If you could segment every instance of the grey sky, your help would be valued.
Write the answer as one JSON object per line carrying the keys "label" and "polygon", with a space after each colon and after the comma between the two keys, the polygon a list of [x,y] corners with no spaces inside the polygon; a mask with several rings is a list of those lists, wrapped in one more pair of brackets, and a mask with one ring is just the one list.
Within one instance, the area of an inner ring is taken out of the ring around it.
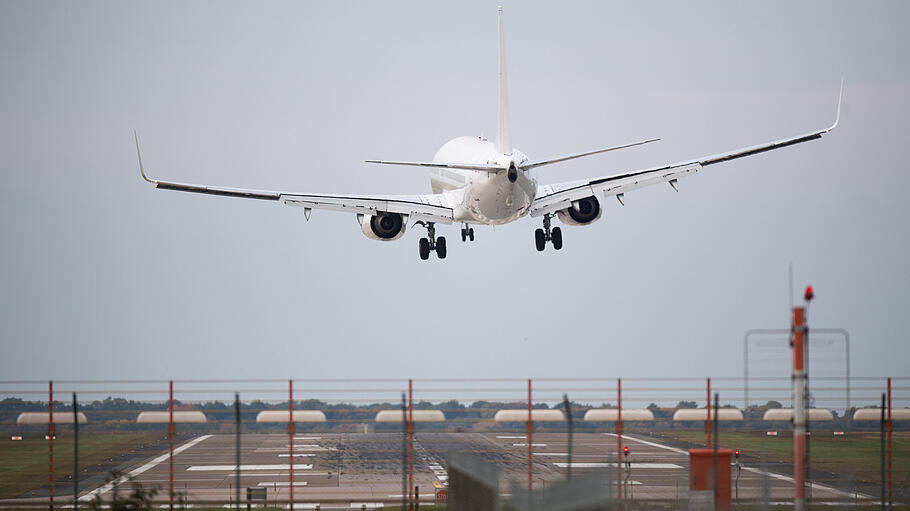
{"label": "grey sky", "polygon": [[754,3],[504,3],[513,144],[534,159],[660,136],[657,144],[540,169],[541,182],[609,174],[718,152],[820,128],[832,122],[839,80],[847,78],[842,126],[819,141],[717,166],[680,182],[680,194],[662,185],[626,195],[626,207],[607,200],[603,219],[589,227],[564,228],[565,249],[536,253],[531,218],[497,228],[477,227],[477,242],[461,245],[457,226],[439,228],[449,240],[448,260],[418,261],[416,228],[394,243],[376,243],[362,236],[351,215],[317,211],[307,224],[299,210],[270,203],[157,191],[139,178],[130,129],[138,128],[149,173],[172,180],[304,192],[427,193],[430,185],[423,170],[362,164],[368,158],[427,160],[448,138],[496,132],[496,2],[396,3],[0,2],[0,194],[0,336],[3,379],[100,378],[439,376],[733,376],[741,374],[742,335],[750,327],[787,327],[787,263],[794,263],[796,285],[815,285],[811,325],[847,328],[852,334],[854,375],[907,375],[908,295],[908,152],[905,126],[910,118],[907,3],[806,2]]}

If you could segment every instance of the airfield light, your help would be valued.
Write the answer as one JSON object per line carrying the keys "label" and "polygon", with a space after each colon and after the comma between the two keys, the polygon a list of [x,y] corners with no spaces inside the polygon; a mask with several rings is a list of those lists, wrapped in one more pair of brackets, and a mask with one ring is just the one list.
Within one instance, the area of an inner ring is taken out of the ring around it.
{"label": "airfield light", "polygon": [[627,456],[629,455],[629,447],[627,446],[626,445],[623,449],[624,455]]}
{"label": "airfield light", "polygon": [[806,302],[810,302],[814,297],[814,293],[811,285],[806,288],[804,296]]}
{"label": "airfield light", "polygon": [[740,455],[740,451],[738,449],[734,451],[735,457],[738,459]]}

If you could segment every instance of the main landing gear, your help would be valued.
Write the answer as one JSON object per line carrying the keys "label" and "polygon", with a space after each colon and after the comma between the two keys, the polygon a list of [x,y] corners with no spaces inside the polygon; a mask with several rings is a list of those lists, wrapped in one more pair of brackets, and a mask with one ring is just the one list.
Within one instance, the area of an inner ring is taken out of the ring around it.
{"label": "main landing gear", "polygon": [[440,236],[436,239],[435,232],[435,224],[431,222],[416,221],[415,225],[421,225],[427,228],[428,233],[428,237],[419,239],[419,254],[421,260],[428,260],[431,251],[435,251],[439,259],[445,259],[447,254],[446,241],[445,237]]}
{"label": "main landing gear", "polygon": [[474,241],[474,229],[469,227],[466,222],[461,229],[461,233],[462,241],[464,242],[468,240]]}
{"label": "main landing gear", "polygon": [[543,218],[543,229],[539,228],[535,230],[535,242],[537,251],[544,251],[547,241],[552,241],[554,249],[559,250],[562,248],[563,244],[562,236],[560,227],[551,227],[551,214],[545,214]]}

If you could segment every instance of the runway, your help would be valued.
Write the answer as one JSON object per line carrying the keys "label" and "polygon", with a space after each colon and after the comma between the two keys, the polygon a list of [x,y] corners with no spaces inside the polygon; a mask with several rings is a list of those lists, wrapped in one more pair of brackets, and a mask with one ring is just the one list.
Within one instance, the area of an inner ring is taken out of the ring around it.
{"label": "runway", "polygon": [[[377,507],[401,498],[403,439],[402,433],[334,433],[298,435],[293,440],[295,507],[305,509],[320,504],[321,509]],[[499,469],[501,493],[508,496],[513,484],[526,487],[528,478],[527,441],[521,433],[459,433],[417,432],[414,439],[414,484],[420,488],[420,502],[434,502],[436,488],[445,488],[447,481],[447,454],[451,449],[472,454]],[[177,446],[174,461],[175,490],[186,497],[187,504],[234,503],[237,483],[235,435],[227,434],[197,436]],[[688,453],[649,437],[625,435],[622,442],[630,449],[628,470],[623,475],[625,497],[634,500],[681,502],[688,500],[689,468]],[[289,437],[285,434],[244,434],[241,439],[240,476],[241,497],[245,503],[246,487],[265,488],[266,500],[261,505],[286,506],[289,495]],[[605,488],[617,492],[616,467],[617,437],[610,433],[578,433],[573,437],[572,476],[596,473],[605,475]],[[535,433],[532,442],[534,487],[540,489],[565,479],[569,468],[567,437],[565,433]],[[739,476],[739,499],[760,500],[766,487],[771,501],[785,501],[792,497],[793,481],[787,475],[762,470],[760,466],[745,463]],[[166,502],[169,472],[166,452],[126,470],[139,484],[161,488],[157,500]],[[813,485],[813,499],[829,501],[856,500],[857,495],[822,485]],[[79,501],[86,501],[97,495],[108,498],[113,486],[109,484],[83,490]],[[130,487],[130,483],[123,480],[120,491]],[[734,479],[738,471],[731,467]]]}

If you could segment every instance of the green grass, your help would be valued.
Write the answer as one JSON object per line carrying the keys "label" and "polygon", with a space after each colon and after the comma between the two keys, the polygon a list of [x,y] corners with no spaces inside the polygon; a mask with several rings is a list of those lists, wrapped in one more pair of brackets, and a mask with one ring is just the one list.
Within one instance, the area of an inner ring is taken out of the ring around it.
{"label": "green grass", "polygon": [[[830,431],[820,432],[812,435],[810,442],[810,462],[812,471],[823,471],[864,481],[876,483],[880,481],[880,437],[878,432],[849,432],[843,437],[834,437]],[[754,432],[735,432],[721,431],[719,439],[720,447],[740,450],[746,462],[757,462],[764,450],[765,459],[770,462],[792,463],[792,434],[781,432],[779,437],[768,437],[764,431]],[[910,477],[910,432],[893,432],[892,453],[893,479],[896,486]],[[664,438],[685,442],[704,447],[706,438],[704,431],[665,431],[660,433]]]}
{"label": "green grass", "polygon": [[[42,434],[29,436],[20,441],[11,441],[8,436],[0,439],[0,498],[16,497],[34,489],[48,486],[48,442]],[[80,471],[108,462],[112,459],[133,449],[163,438],[160,432],[118,432],[114,433],[80,434],[79,443]],[[57,486],[67,485],[63,479],[72,475],[73,463],[73,439],[71,434],[58,434],[54,443],[54,473]]]}

